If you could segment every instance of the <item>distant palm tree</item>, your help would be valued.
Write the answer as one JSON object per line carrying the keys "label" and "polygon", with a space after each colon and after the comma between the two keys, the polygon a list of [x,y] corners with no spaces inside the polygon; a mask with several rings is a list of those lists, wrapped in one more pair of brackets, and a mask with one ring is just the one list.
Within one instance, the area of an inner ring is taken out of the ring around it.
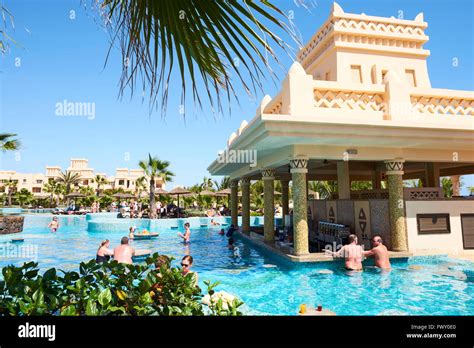
{"label": "distant palm tree", "polygon": [[216,186],[217,190],[221,190],[226,189],[230,187],[230,177],[226,176],[221,179],[220,184],[218,181],[214,181],[214,185]]}
{"label": "distant palm tree", "polygon": [[204,177],[202,182],[200,186],[202,190],[212,190],[214,185],[214,181],[210,178]]}
{"label": "distant palm tree", "polygon": [[71,193],[71,185],[74,186],[78,185],[81,180],[81,178],[80,174],[76,173],[68,172],[60,172],[59,176],[57,179],[58,182],[64,184],[65,188],[65,194],[67,195]]}
{"label": "distant palm tree", "polygon": [[15,134],[2,133],[1,135],[0,133],[0,147],[3,152],[8,151],[13,151],[19,149],[20,145],[20,143],[17,139],[13,139],[13,137],[17,135]]}
{"label": "distant palm tree", "polygon": [[11,206],[12,204],[12,196],[16,191],[18,183],[18,181],[16,180],[9,179],[5,184],[5,186],[8,190],[7,194],[8,200],[8,205]]}
{"label": "distant palm tree", "polygon": [[443,189],[444,197],[450,198],[453,194],[453,188],[452,181],[450,177],[442,177],[441,180],[441,188]]}
{"label": "distant palm tree", "polygon": [[153,157],[149,154],[148,160],[143,160],[139,162],[139,166],[144,170],[145,176],[149,182],[149,188],[150,218],[153,219],[157,217],[157,214],[155,204],[155,185],[156,179],[161,178],[162,182],[165,183],[172,180],[171,179],[174,175],[168,168],[170,164],[168,161],[160,161],[157,157]]}
{"label": "distant palm tree", "polygon": [[59,194],[63,193],[61,192],[63,188],[62,184],[55,180],[50,180],[44,184],[44,189],[43,187],[44,192],[49,193],[50,195],[50,207],[51,205],[52,207],[55,194],[57,198],[56,202],[56,205],[58,205]]}
{"label": "distant palm tree", "polygon": [[320,199],[330,199],[332,195],[332,194],[337,192],[337,182],[335,181],[312,181],[310,182],[309,183],[309,188],[313,191],[318,192],[319,194]]}
{"label": "distant palm tree", "polygon": [[32,193],[26,189],[24,188],[17,192],[15,194],[15,198],[19,205],[22,206],[26,205],[33,201],[34,197]]}
{"label": "distant palm tree", "polygon": [[221,109],[221,94],[238,97],[233,85],[236,79],[243,85],[245,91],[250,94],[262,89],[261,79],[276,76],[269,64],[270,58],[279,63],[277,55],[269,44],[274,43],[290,55],[289,46],[277,35],[269,29],[271,27],[286,33],[296,40],[296,36],[284,21],[288,17],[270,1],[228,0],[224,1],[210,0],[206,1],[192,0],[147,1],[101,0],[100,9],[106,19],[113,45],[117,44],[122,49],[122,74],[120,82],[120,92],[122,96],[125,89],[130,87],[132,94],[137,87],[141,91],[148,85],[151,108],[161,103],[162,112],[166,110],[172,70],[178,64],[182,90],[181,101],[185,100],[187,85],[191,82],[193,101],[201,107],[201,93],[207,97],[213,109]]}
{"label": "distant palm tree", "polygon": [[135,193],[139,199],[141,197],[141,193],[146,189],[146,178],[142,176],[143,177],[139,177],[135,182]]}
{"label": "distant palm tree", "polygon": [[96,175],[93,179],[93,182],[95,182],[97,186],[97,189],[96,193],[98,197],[99,196],[101,192],[101,187],[106,185],[107,183],[107,179],[104,177],[100,175]]}

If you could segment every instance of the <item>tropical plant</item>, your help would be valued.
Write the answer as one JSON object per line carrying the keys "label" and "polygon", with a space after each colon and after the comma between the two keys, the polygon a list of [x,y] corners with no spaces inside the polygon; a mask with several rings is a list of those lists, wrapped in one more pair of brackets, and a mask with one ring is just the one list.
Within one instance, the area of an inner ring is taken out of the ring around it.
{"label": "tropical plant", "polygon": [[453,188],[452,181],[450,177],[442,177],[441,180],[441,187],[443,191],[445,197],[449,198],[452,197],[453,193]]}
{"label": "tropical plant", "polygon": [[226,176],[227,177],[223,177],[220,182],[216,181],[214,181],[214,185],[215,185],[218,191],[229,188],[230,186],[230,177]]}
{"label": "tropical plant", "polygon": [[[3,134],[0,134],[0,148],[3,152],[8,151],[13,151],[19,149],[20,145],[20,142],[16,139],[12,138],[16,136],[16,134],[5,133],[1,133]],[[1,45],[2,41],[0,39],[0,52],[1,50]],[[0,29],[0,34],[2,33]]]}
{"label": "tropical plant", "polygon": [[413,188],[419,188],[423,187],[423,185],[422,180],[417,179],[414,179],[410,180],[404,180],[403,183],[404,187]]}
{"label": "tropical plant", "polygon": [[139,166],[144,170],[145,176],[149,182],[149,190],[150,218],[153,219],[157,217],[156,207],[155,202],[155,183],[156,179],[160,178],[163,183],[169,182],[174,175],[175,174],[168,170],[170,163],[167,161],[161,161],[156,157],[152,157],[149,153],[148,160],[143,160],[139,162]]}
{"label": "tropical plant", "polygon": [[98,197],[100,195],[101,191],[101,187],[106,185],[107,184],[107,180],[104,176],[100,175],[96,175],[93,179],[93,182],[95,182],[97,186],[97,190],[96,192]]}
{"label": "tropical plant", "polygon": [[222,1],[175,0],[171,1],[142,1],[102,0],[100,10],[105,18],[114,46],[117,39],[122,50],[122,74],[120,82],[120,92],[122,96],[125,88],[130,88],[132,93],[139,85],[141,90],[148,85],[151,106],[156,106],[161,93],[162,112],[166,111],[169,88],[171,84],[172,71],[177,63],[181,80],[183,105],[186,98],[187,85],[191,82],[193,101],[202,107],[200,89],[207,96],[212,108],[221,110],[221,94],[224,90],[228,100],[232,96],[237,97],[233,84],[235,77],[249,94],[262,88],[261,79],[269,75],[273,78],[275,74],[270,67],[270,58],[278,63],[278,57],[268,42],[274,43],[288,53],[288,46],[281,38],[269,29],[269,25],[289,34],[292,38],[296,37],[284,22],[286,15],[268,0],[259,2],[234,0]]}
{"label": "tropical plant", "polygon": [[27,205],[33,201],[34,197],[32,193],[28,190],[25,187],[18,192],[15,193],[14,197],[17,202],[20,206],[24,206]]}
{"label": "tropical plant", "polygon": [[15,192],[16,192],[18,183],[18,180],[16,180],[8,179],[8,180],[5,184],[6,189],[8,190],[7,195],[8,201],[8,205],[11,206],[12,204],[12,197]]}
{"label": "tropical plant", "polygon": [[140,198],[142,193],[146,188],[146,178],[142,176],[142,177],[137,178],[137,179],[135,182],[135,194],[136,194],[138,198]]}
{"label": "tropical plant", "polygon": [[202,183],[200,184],[200,188],[203,190],[213,190],[214,186],[214,182],[211,178],[205,177],[204,176]]}
{"label": "tropical plant", "polygon": [[81,180],[81,177],[79,173],[75,173],[68,171],[64,171],[66,172],[60,172],[59,176],[57,179],[57,181],[65,186],[65,194],[67,195],[71,193],[71,186],[75,186],[79,184]]}
{"label": "tropical plant", "polygon": [[337,181],[312,181],[310,182],[309,183],[309,188],[313,191],[318,192],[319,194],[320,199],[330,199],[332,194],[337,192]]}
{"label": "tropical plant", "polygon": [[59,205],[59,195],[63,193],[65,189],[64,185],[55,180],[49,180],[49,181],[45,183],[43,188],[44,192],[45,192],[50,194],[50,206],[53,206],[53,201],[56,196],[56,206]]}
{"label": "tropical plant", "polygon": [[[37,262],[28,262],[19,267],[12,265],[7,266],[2,269],[3,278],[0,282],[0,315],[18,316],[47,315],[75,316],[82,315],[90,316],[119,315],[203,315],[207,312],[201,301],[202,296],[201,289],[195,286],[194,278],[182,274],[181,269],[164,265],[158,270],[149,269],[160,256],[156,252],[142,264],[126,265],[114,261],[98,264],[93,260],[79,264],[79,271],[58,271],[53,267],[40,274]],[[213,303],[208,310],[209,314],[222,315],[240,315],[238,308],[243,302],[235,301],[227,309]],[[209,296],[213,294],[214,284],[207,283]]]}
{"label": "tropical plant", "polygon": [[351,190],[358,191],[371,190],[373,189],[372,182],[370,181],[351,181]]}

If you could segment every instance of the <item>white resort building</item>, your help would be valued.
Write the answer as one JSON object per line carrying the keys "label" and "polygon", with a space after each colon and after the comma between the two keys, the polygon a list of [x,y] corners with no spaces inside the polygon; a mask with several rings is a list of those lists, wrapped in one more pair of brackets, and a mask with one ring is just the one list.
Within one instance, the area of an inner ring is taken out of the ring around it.
{"label": "white resort building", "polygon": [[[318,237],[320,221],[343,224],[359,237],[359,242],[367,245],[372,235],[380,234],[391,251],[410,253],[427,250],[454,253],[474,253],[474,197],[461,197],[459,193],[459,175],[474,174],[474,92],[431,88],[426,59],[431,53],[422,46],[429,40],[424,31],[428,27],[421,12],[413,21],[347,13],[335,3],[327,20],[299,53],[282,84],[280,92],[274,97],[265,96],[253,119],[248,122],[244,121],[238,131],[230,136],[227,151],[257,151],[257,165],[216,160],[207,168],[212,175],[226,175],[232,179],[231,207],[233,224],[237,224],[238,189],[240,185],[242,199],[242,233],[261,240],[263,246],[277,250],[274,231],[274,180],[281,180],[283,215],[289,216],[289,184],[291,180],[293,204],[292,221],[294,240],[292,246],[284,250],[288,257],[297,261],[311,259],[310,244]],[[264,180],[265,213],[263,237],[251,232],[250,213],[249,185],[251,180]],[[308,200],[307,180],[337,180],[338,193],[328,200]],[[444,175],[453,179],[454,193],[453,198],[445,198],[439,182]],[[371,191],[351,191],[351,181],[373,181]],[[409,179],[420,179],[424,188],[405,188],[402,181]]]}
{"label": "white resort building", "polygon": [[[95,191],[97,188],[97,184],[94,180],[96,174],[106,178],[107,184],[101,186],[101,189],[116,189],[121,188],[126,191],[135,192],[136,188],[136,180],[144,175],[144,171],[140,169],[117,168],[114,176],[108,176],[104,173],[96,173],[93,168],[89,167],[87,159],[70,159],[70,165],[66,170],[66,172],[76,173],[80,175],[80,182],[78,186],[87,186],[92,187]],[[44,189],[44,184],[50,180],[59,178],[62,169],[58,166],[46,166],[46,173],[29,174],[19,173],[7,170],[0,170],[0,192],[6,192],[5,183],[12,180],[17,182],[16,191],[20,191],[22,189],[26,189],[38,197],[45,196]],[[157,178],[156,183],[156,188],[164,188],[164,184]]]}

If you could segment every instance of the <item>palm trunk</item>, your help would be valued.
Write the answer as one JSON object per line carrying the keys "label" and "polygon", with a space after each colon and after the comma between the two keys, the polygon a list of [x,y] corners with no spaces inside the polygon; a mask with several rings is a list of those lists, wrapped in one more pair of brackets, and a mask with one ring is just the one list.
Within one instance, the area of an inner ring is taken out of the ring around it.
{"label": "palm trunk", "polygon": [[50,209],[53,205],[53,194],[51,194],[50,197]]}
{"label": "palm trunk", "polygon": [[153,177],[150,180],[150,217],[151,219],[155,219],[157,214],[156,215],[155,200],[155,181]]}
{"label": "palm trunk", "polygon": [[9,189],[8,198],[8,205],[11,206],[12,204],[11,199],[12,201],[12,195]]}

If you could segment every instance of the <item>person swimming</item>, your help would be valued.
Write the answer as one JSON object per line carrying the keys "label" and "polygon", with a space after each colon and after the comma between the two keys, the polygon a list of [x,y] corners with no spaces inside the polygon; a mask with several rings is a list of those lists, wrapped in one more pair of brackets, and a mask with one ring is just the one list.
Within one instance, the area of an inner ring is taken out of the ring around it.
{"label": "person swimming", "polygon": [[109,261],[111,256],[114,254],[112,250],[110,248],[109,250],[110,242],[107,238],[106,240],[102,241],[97,252],[96,257],[96,262],[99,263],[107,262]]}
{"label": "person swimming", "polygon": [[218,234],[220,235],[224,235],[225,233],[224,229],[222,228],[219,232]]}
{"label": "person swimming", "polygon": [[190,237],[191,233],[190,230],[190,226],[189,222],[187,222],[184,224],[185,230],[184,236],[182,233],[178,233],[178,236],[182,238],[184,244],[190,243]]}
{"label": "person swimming", "polygon": [[55,216],[54,216],[48,225],[48,228],[50,228],[51,232],[55,232],[59,229],[60,225],[59,226],[58,218]]}
{"label": "person swimming", "polygon": [[352,234],[348,237],[349,244],[342,247],[339,251],[335,252],[326,249],[325,252],[326,254],[330,254],[331,256],[340,258],[345,257],[345,269],[348,271],[356,271],[358,272],[363,271],[362,262],[363,250],[362,246],[358,245],[358,239],[356,235]]}
{"label": "person swimming", "polygon": [[134,233],[136,229],[137,228],[133,226],[129,228],[129,237],[128,235],[129,240],[133,240],[134,238]]}
{"label": "person swimming", "polygon": [[228,239],[228,249],[233,251],[233,257],[238,258],[240,258],[240,249],[236,246],[234,244],[234,240],[232,237]]}
{"label": "person swimming", "polygon": [[384,244],[383,246],[383,241],[380,235],[374,235],[371,240],[373,248],[368,251],[364,251],[363,254],[366,257],[374,257],[375,266],[383,270],[390,270],[391,266],[388,254],[388,250]]}

